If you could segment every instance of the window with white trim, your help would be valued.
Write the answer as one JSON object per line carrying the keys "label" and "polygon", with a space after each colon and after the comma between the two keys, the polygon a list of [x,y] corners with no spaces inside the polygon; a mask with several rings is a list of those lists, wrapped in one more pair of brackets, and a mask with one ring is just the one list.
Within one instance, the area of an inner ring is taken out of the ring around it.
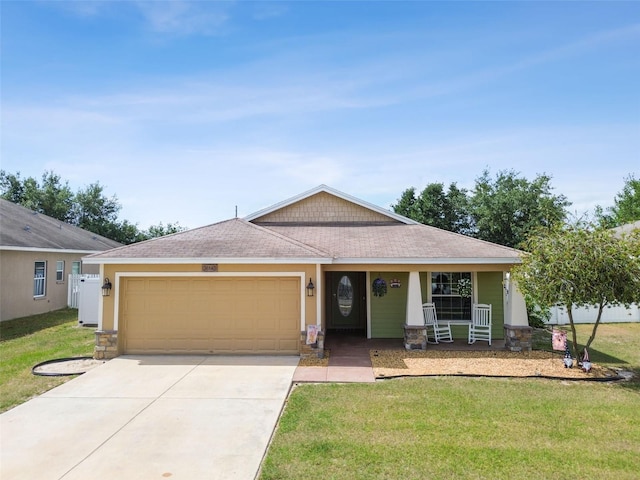
{"label": "window with white trim", "polygon": [[81,274],[81,262],[79,261],[73,261],[72,264],[72,274]]}
{"label": "window with white trim", "polygon": [[46,292],[46,261],[36,261],[34,265],[34,297],[41,297],[45,296]]}
{"label": "window with white trim", "polygon": [[64,280],[64,261],[57,261],[56,264],[56,281],[59,282],[63,282]]}
{"label": "window with white trim", "polygon": [[438,318],[444,320],[470,320],[471,314],[472,276],[470,272],[431,272],[431,278],[432,300],[436,307]]}

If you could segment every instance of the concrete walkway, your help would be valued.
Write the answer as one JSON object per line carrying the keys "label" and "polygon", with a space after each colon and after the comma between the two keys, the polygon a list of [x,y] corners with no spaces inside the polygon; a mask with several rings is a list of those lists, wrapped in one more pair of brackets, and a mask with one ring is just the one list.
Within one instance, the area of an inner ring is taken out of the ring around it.
{"label": "concrete walkway", "polygon": [[103,478],[114,479],[253,479],[256,475],[289,391],[294,371],[298,362],[298,357],[212,356],[125,356],[117,358],[7,412],[0,416],[0,479],[5,480],[31,479],[80,480]]}
{"label": "concrete walkway", "polygon": [[298,383],[313,382],[367,383],[375,382],[375,378],[369,352],[374,349],[402,348],[402,340],[392,339],[367,339],[360,336],[338,334],[327,337],[325,346],[330,352],[328,367],[298,367],[295,372],[293,381]]}

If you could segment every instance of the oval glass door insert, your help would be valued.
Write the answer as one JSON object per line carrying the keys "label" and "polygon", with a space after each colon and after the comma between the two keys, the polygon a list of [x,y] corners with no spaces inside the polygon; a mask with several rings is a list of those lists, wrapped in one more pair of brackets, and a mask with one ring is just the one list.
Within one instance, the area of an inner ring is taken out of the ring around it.
{"label": "oval glass door insert", "polygon": [[341,314],[345,317],[349,316],[352,310],[353,306],[353,288],[350,280],[348,276],[344,275],[340,280],[338,284],[337,295],[339,310]]}

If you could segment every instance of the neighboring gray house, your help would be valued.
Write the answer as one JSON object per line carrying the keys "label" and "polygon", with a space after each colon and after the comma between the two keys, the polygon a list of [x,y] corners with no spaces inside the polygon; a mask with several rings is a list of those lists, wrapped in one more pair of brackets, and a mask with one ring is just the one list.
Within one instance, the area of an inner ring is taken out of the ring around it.
{"label": "neighboring gray house", "polygon": [[122,245],[117,242],[28,209],[0,198],[0,321],[46,312],[63,308],[67,305],[68,273],[98,273],[98,267],[94,265],[84,267],[81,260],[83,256],[104,251]]}

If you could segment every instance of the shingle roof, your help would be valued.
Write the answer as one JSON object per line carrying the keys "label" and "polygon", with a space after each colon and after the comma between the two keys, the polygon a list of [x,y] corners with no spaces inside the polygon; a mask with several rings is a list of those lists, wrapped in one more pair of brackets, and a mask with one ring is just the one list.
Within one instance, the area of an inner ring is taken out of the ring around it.
{"label": "shingle roof", "polygon": [[201,259],[253,259],[257,261],[269,259],[303,259],[321,261],[346,259],[367,262],[384,260],[395,263],[419,260],[479,260],[514,263],[518,262],[519,254],[517,250],[464,236],[423,225],[317,225],[258,226],[241,219],[233,219],[204,227],[126,246],[86,257],[85,261],[112,259]]}
{"label": "shingle roof", "polygon": [[[323,263],[414,263],[492,263],[511,264],[519,262],[520,251],[506,247],[409,221],[405,222],[374,222],[352,221],[331,222],[309,221],[260,222],[266,211],[273,212],[278,208],[268,208],[260,214],[247,217],[256,220],[234,219],[85,257],[87,263],[134,263],[141,260],[145,263],[236,262],[274,263],[303,261]],[[278,204],[281,209],[290,208],[291,200]],[[297,201],[304,202],[310,197],[306,191]],[[319,189],[331,195],[333,191],[322,185]],[[364,202],[357,202],[358,208],[369,208]],[[343,193],[339,198],[346,199]]]}
{"label": "shingle roof", "polygon": [[0,198],[0,247],[7,247],[15,249],[56,249],[76,251],[85,253],[102,251],[120,246],[120,243],[50,217],[36,212],[6,200]]}
{"label": "shingle roof", "polygon": [[326,252],[332,257],[338,259],[361,259],[365,260],[386,259],[400,260],[405,259],[498,259],[518,261],[520,252],[515,249],[487,242],[424,225],[320,225],[316,226],[306,225],[289,225],[276,226],[270,225],[266,228]]}
{"label": "shingle roof", "polygon": [[293,259],[326,258],[326,254],[312,247],[241,219],[232,219],[215,224],[126,246],[106,252],[85,257],[85,261],[89,262],[106,258],[113,259],[127,259],[131,258],[148,259]]}

